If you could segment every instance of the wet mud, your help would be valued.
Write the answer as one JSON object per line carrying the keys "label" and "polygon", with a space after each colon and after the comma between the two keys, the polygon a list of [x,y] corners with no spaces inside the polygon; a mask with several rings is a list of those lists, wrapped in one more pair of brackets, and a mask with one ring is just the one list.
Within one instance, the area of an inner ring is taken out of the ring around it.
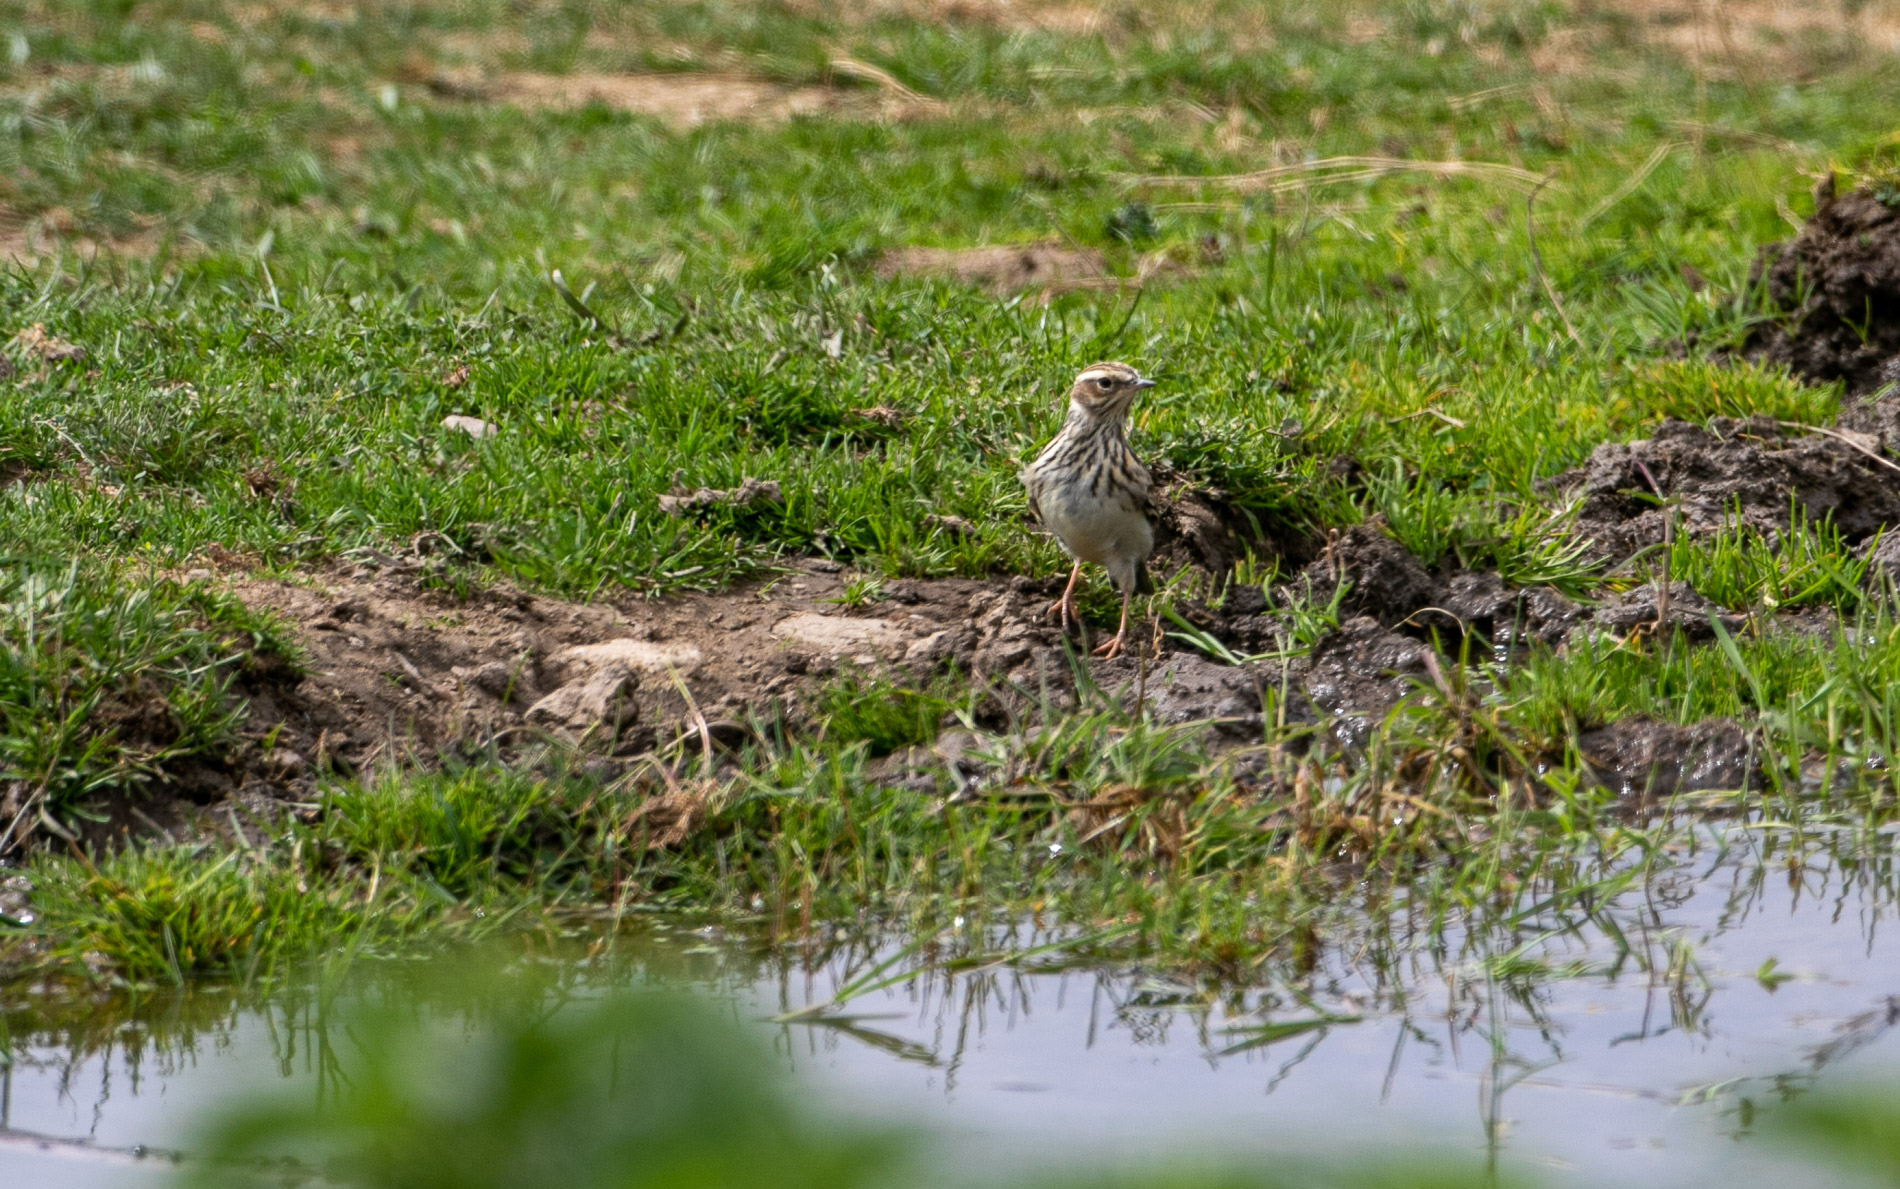
{"label": "wet mud", "polygon": [[1598,781],[1630,797],[1651,801],[1686,792],[1759,788],[1763,782],[1757,736],[1731,720],[1713,719],[1687,726],[1661,723],[1644,718],[1631,718],[1581,733],[1576,742],[1580,760]]}

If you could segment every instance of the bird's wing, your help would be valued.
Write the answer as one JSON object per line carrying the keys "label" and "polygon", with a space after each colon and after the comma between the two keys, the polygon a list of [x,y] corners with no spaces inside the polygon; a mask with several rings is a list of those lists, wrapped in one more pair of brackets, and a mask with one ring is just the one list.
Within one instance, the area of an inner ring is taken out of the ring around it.
{"label": "bird's wing", "polygon": [[1134,489],[1140,493],[1139,502],[1144,513],[1152,520],[1159,515],[1162,508],[1156,492],[1152,475],[1142,462],[1129,449],[1126,460],[1127,468]]}
{"label": "bird's wing", "polygon": [[1032,466],[1023,469],[1018,475],[1025,488],[1029,509],[1039,523],[1044,523],[1038,500],[1038,492],[1041,484]]}

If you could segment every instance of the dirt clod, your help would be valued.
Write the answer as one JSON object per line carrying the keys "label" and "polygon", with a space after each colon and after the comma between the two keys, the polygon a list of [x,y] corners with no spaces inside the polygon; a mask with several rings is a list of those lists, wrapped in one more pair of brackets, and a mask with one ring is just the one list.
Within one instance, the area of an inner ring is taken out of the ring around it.
{"label": "dirt clod", "polygon": [[1791,510],[1811,521],[1829,519],[1850,544],[1900,520],[1900,475],[1842,438],[1789,429],[1765,417],[1744,419],[1714,418],[1706,428],[1671,419],[1663,422],[1649,439],[1600,445],[1581,471],[1582,504],[1574,531],[1595,542],[1600,553],[1616,560],[1664,540],[1666,521],[1673,505],[1677,534],[1704,536],[1736,526],[1771,535],[1788,529]]}
{"label": "dirt clod", "polygon": [[1415,614],[1412,622],[1433,627],[1445,616],[1453,617],[1457,634],[1474,633],[1499,647],[1520,647],[1536,642],[1554,645],[1562,641],[1584,616],[1583,608],[1549,587],[1510,588],[1493,572],[1459,571],[1447,579],[1429,607]]}
{"label": "dirt clod", "polygon": [[1900,204],[1889,187],[1866,187],[1844,196],[1837,195],[1832,174],[1815,189],[1816,211],[1793,240],[1764,247],[1751,274],[1751,288],[1765,281],[1768,299],[1782,316],[1757,328],[1743,350],[1767,362],[1785,364],[1797,375],[1816,384],[1842,380],[1850,394],[1869,393],[1900,376],[1894,369],[1900,361]]}
{"label": "dirt clod", "polygon": [[677,485],[672,491],[658,497],[660,512],[670,516],[682,516],[718,507],[747,508],[784,503],[781,487],[777,481],[745,478],[739,487],[730,489],[717,489],[701,487],[691,491]]}
{"label": "dirt clod", "polygon": [[1155,529],[1155,558],[1176,565],[1195,565],[1212,574],[1226,574],[1247,552],[1233,520],[1237,519],[1221,492],[1176,482],[1151,493],[1151,516]]}
{"label": "dirt clod", "polygon": [[1168,657],[1150,674],[1146,690],[1148,709],[1157,721],[1174,723],[1214,721],[1228,734],[1257,732],[1260,722],[1261,697],[1259,683],[1265,677],[1258,668],[1221,665],[1195,654],[1183,653]]}
{"label": "dirt clod", "polygon": [[16,333],[10,345],[19,356],[48,363],[75,362],[83,361],[87,355],[85,348],[47,333],[43,323],[35,323]]}
{"label": "dirt clod", "polygon": [[1427,676],[1426,647],[1419,640],[1385,629],[1377,620],[1363,616],[1348,621],[1313,648],[1305,681],[1306,695],[1324,712],[1360,718],[1375,718],[1381,716],[1414,688],[1415,679]]}
{"label": "dirt clod", "polygon": [[1868,568],[1864,576],[1866,584],[1878,590],[1884,584],[1900,591],[1900,533],[1890,532],[1873,541],[1869,541],[1864,555],[1868,563]]}
{"label": "dirt clod", "polygon": [[1293,586],[1303,593],[1310,590],[1313,600],[1323,604],[1342,583],[1348,586],[1341,603],[1342,611],[1370,616],[1389,627],[1406,621],[1436,600],[1438,586],[1424,566],[1377,522],[1369,522],[1352,527],[1331,541],[1320,556],[1300,571]]}

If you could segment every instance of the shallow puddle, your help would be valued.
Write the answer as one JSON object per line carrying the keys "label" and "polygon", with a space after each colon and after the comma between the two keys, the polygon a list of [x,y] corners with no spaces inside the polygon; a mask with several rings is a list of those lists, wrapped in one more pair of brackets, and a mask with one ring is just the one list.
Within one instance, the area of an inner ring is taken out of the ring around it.
{"label": "shallow puddle", "polygon": [[[891,957],[893,973],[910,960],[900,949],[835,954],[811,970],[784,955],[694,934],[654,934],[630,957],[591,965],[573,990],[666,976],[724,1001],[736,1026],[757,1030],[796,1079],[850,1113],[919,1124],[933,1137],[933,1162],[943,1182],[1011,1179],[1028,1169],[1164,1161],[1174,1151],[1252,1161],[1373,1155],[1400,1145],[1424,1146],[1564,1185],[1841,1184],[1838,1171],[1807,1169],[1768,1150],[1749,1133],[1753,1110],[1809,1085],[1887,1072],[1900,1056],[1900,942],[1895,941],[1892,836],[1864,839],[1855,862],[1764,853],[1758,834],[1732,830],[1726,849],[1610,900],[1584,930],[1532,913],[1499,939],[1449,938],[1378,974],[1365,955],[1333,955],[1308,977],[1212,1002],[1199,989],[1135,972],[1037,969],[1038,957],[916,978],[855,996],[839,1013],[776,1023],[772,1018],[827,1001]],[[169,1180],[168,1151],[189,1146],[194,1122],[220,1097],[291,1079],[317,1100],[336,1092],[350,1039],[312,995],[233,1010],[206,996],[151,1002],[135,1013],[65,1007],[9,1012],[15,1062],[0,1098],[0,1183],[67,1187],[159,1185]],[[1045,940],[1022,930],[1004,942],[1019,954]]]}

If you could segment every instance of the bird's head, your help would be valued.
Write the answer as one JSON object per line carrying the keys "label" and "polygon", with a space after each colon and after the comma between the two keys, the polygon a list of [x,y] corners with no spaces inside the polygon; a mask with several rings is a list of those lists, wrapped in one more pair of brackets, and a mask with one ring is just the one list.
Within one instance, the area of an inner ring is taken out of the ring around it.
{"label": "bird's head", "polygon": [[1137,394],[1155,385],[1155,381],[1143,378],[1134,368],[1120,362],[1104,362],[1091,365],[1078,374],[1069,393],[1071,407],[1092,418],[1118,420],[1124,417]]}

